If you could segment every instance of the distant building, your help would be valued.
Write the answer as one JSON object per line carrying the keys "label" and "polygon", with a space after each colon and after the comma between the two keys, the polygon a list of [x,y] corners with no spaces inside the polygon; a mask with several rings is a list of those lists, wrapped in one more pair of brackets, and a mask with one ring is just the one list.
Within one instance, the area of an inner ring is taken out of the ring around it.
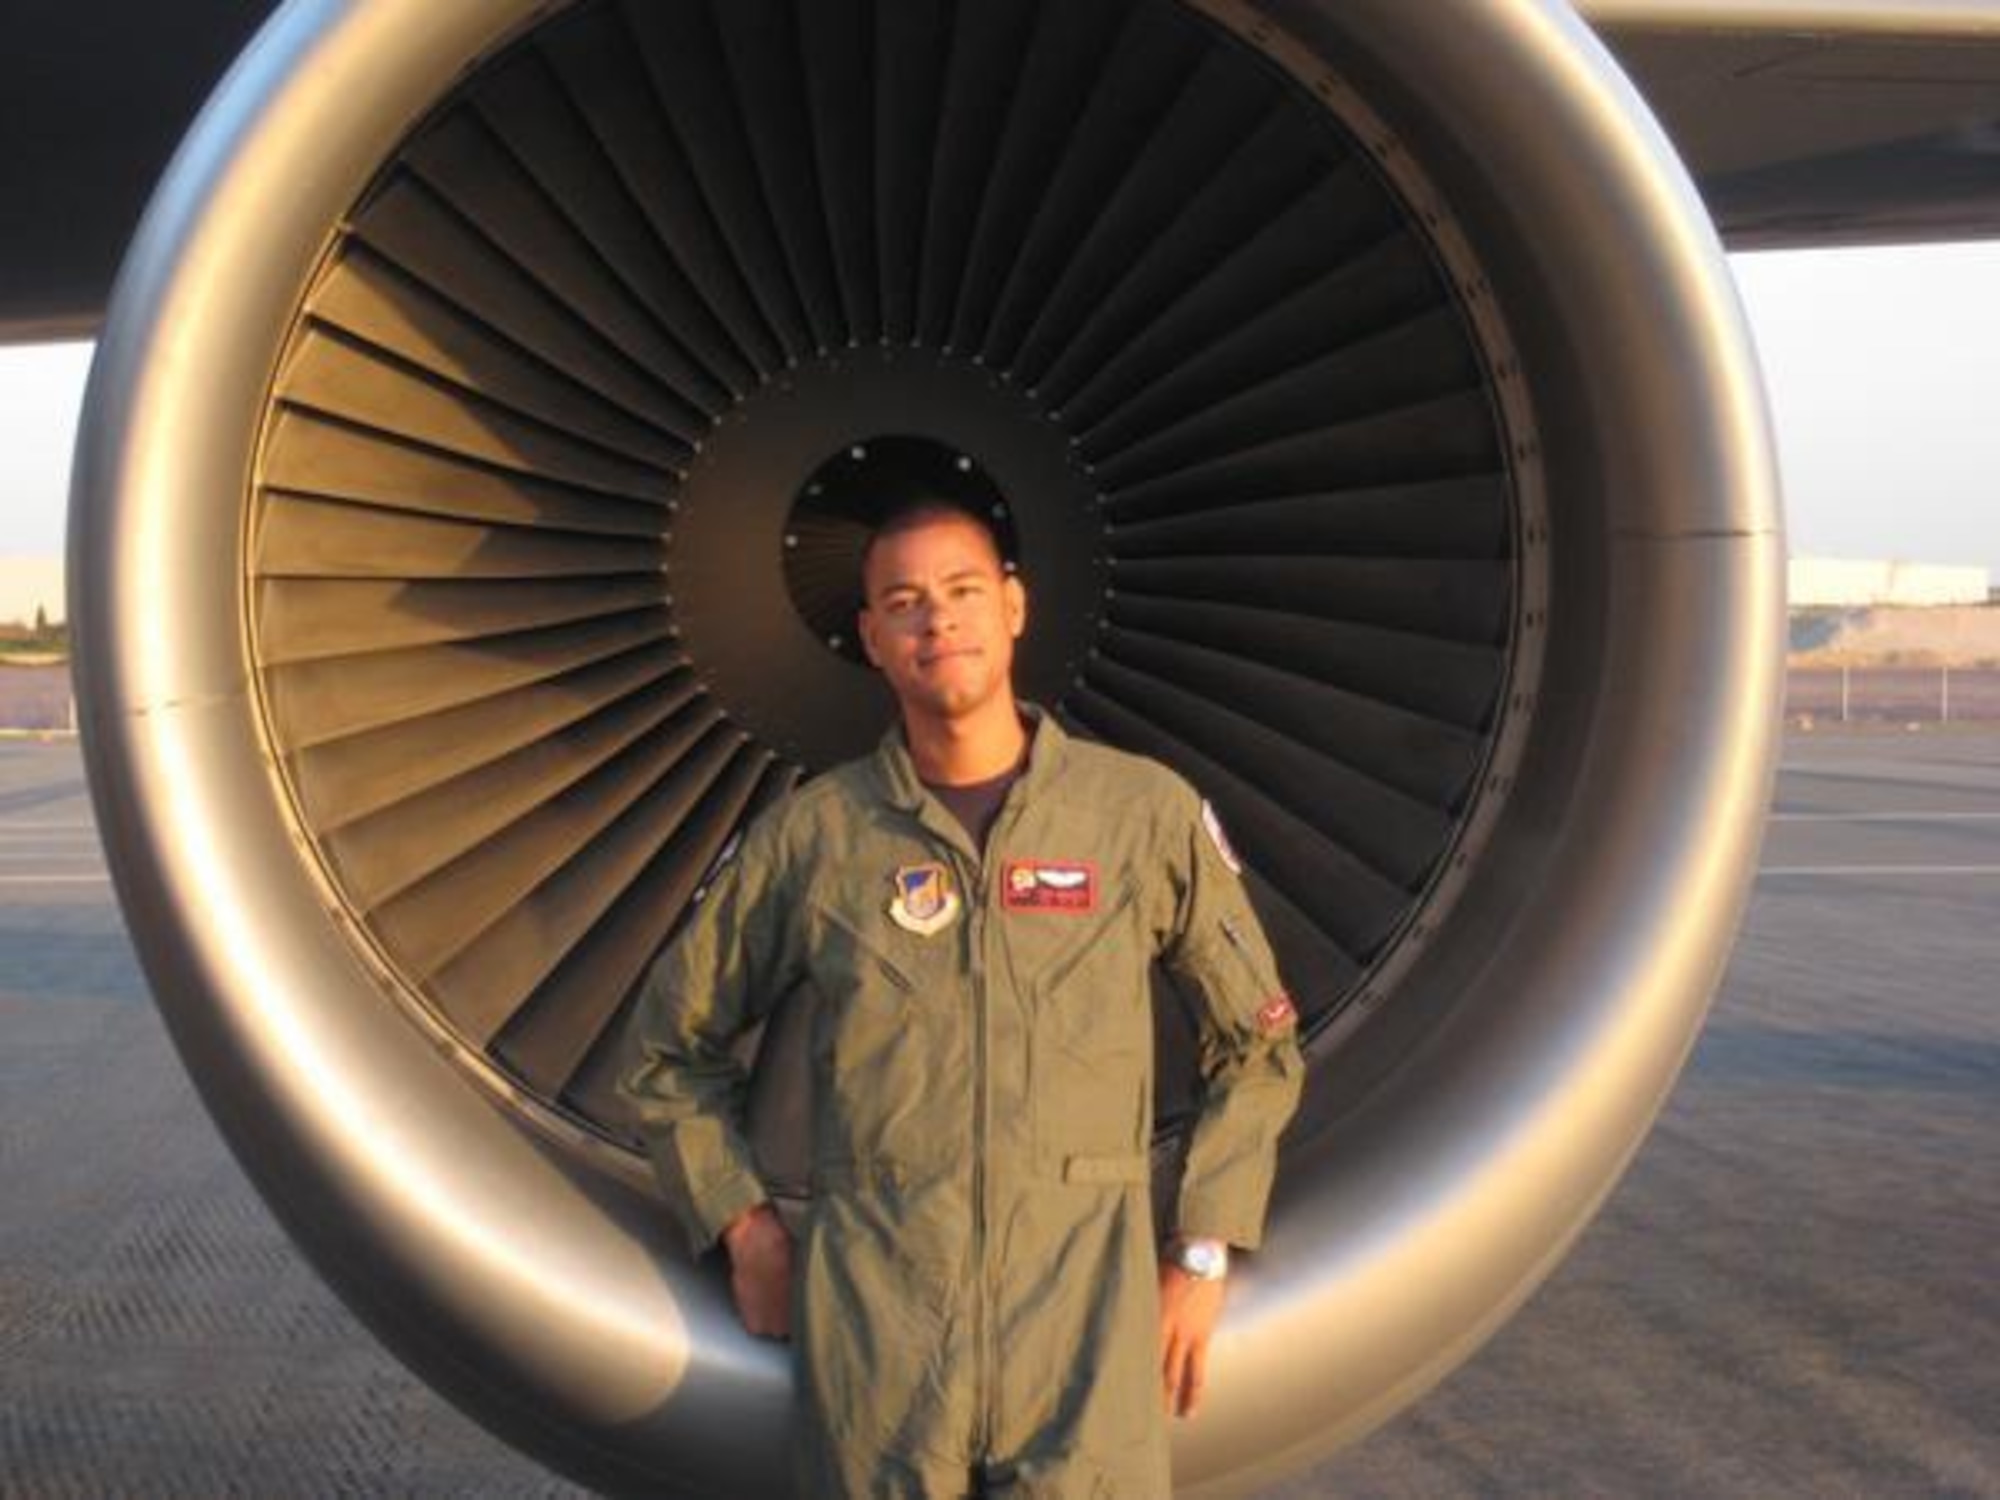
{"label": "distant building", "polygon": [[65,574],[63,560],[58,557],[0,557],[0,626],[12,625],[33,626],[39,609],[51,625],[66,622]]}
{"label": "distant building", "polygon": [[1950,566],[1887,560],[1853,560],[1793,557],[1788,566],[1788,599],[1793,608],[1835,607],[1985,605],[1993,598],[1988,569],[1982,566]]}

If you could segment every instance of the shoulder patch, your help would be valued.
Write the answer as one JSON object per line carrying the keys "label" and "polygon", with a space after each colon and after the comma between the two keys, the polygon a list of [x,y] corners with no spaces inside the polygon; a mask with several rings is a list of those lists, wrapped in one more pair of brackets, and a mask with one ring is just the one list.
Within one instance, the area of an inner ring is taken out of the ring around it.
{"label": "shoulder patch", "polygon": [[952,884],[948,868],[940,861],[897,867],[892,878],[894,895],[889,907],[889,916],[898,926],[919,936],[932,937],[951,923],[963,904]]}
{"label": "shoulder patch", "polygon": [[705,871],[692,894],[692,902],[697,905],[703,903],[715,881],[735,857],[743,841],[743,832],[739,830],[732,833]]}
{"label": "shoulder patch", "polygon": [[739,829],[731,834],[712,862],[707,873],[707,879],[711,880],[736,856],[743,842],[743,832]]}
{"label": "shoulder patch", "polygon": [[1243,867],[1224,831],[1220,820],[1211,803],[1203,799],[1200,811],[1202,825],[1219,856],[1232,873],[1241,875]]}
{"label": "shoulder patch", "polygon": [[731,834],[710,864],[698,883],[694,896],[697,902],[704,899],[709,889],[727,866],[733,861],[743,842],[743,832],[739,829]]}

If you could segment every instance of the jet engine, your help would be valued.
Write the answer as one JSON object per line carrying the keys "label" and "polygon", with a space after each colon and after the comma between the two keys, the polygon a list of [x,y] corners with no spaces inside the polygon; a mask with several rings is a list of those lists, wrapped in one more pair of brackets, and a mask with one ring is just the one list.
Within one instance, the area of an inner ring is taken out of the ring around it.
{"label": "jet engine", "polygon": [[[1078,732],[1169,761],[1213,800],[1242,854],[1305,1022],[1311,1079],[1285,1146],[1267,1246],[1236,1276],[1204,1414],[1175,1439],[1186,1494],[1242,1493],[1377,1425],[1467,1357],[1558,1261],[1639,1144],[1696,1033],[1747,894],[1774,756],[1784,550],[1759,381],[1718,244],[1684,172],[1634,91],[1566,4],[1523,0],[290,0],[231,71],[177,156],[133,244],[102,337],[79,457],[71,562],[84,747],[120,898],[175,1041],[235,1152],[300,1246],[385,1344],[470,1413],[547,1464],[611,1491],[731,1496],[782,1491],[790,1392],[785,1352],[741,1333],[718,1271],[677,1247],[615,1092],[629,1000],[729,838],[774,797],[879,735],[889,702],[848,641],[863,506],[841,466],[928,461],[979,475],[1035,604],[1021,687]],[[754,1132],[781,1194],[799,1193],[801,1074],[783,1010],[759,1046]],[[1182,1008],[1161,989],[1159,1171],[1168,1179],[1189,1101]]]}

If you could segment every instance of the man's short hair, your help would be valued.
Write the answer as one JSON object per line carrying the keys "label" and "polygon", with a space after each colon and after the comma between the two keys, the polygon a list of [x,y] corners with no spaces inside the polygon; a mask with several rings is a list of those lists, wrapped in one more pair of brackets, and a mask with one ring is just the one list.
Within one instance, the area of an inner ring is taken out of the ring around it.
{"label": "man's short hair", "polygon": [[963,521],[975,527],[986,540],[1002,572],[1012,572],[1012,566],[990,513],[955,497],[918,494],[897,499],[872,525],[861,550],[858,577],[861,583],[864,604],[866,600],[865,581],[869,560],[880,541],[941,521]]}
{"label": "man's short hair", "polygon": [[[1005,569],[1012,567],[1015,543],[1008,506],[996,480],[968,453],[934,439],[890,433],[850,445],[829,457],[808,476],[798,503],[801,516],[818,538],[819,553],[809,557],[804,548],[787,554],[787,572],[800,561],[813,561],[816,568],[837,558],[842,571],[852,558],[852,602],[843,615],[847,621],[866,603],[864,578],[876,541],[942,517],[963,518],[980,527]],[[823,580],[813,587],[824,592]]]}

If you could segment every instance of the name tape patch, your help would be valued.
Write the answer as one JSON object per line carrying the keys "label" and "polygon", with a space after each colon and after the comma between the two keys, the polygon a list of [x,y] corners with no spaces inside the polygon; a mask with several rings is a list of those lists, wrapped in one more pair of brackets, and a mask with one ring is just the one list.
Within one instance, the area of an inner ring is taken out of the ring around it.
{"label": "name tape patch", "polygon": [[1099,884],[1097,866],[1089,861],[1019,860],[1006,862],[1001,873],[1002,906],[1006,911],[1088,914],[1097,910]]}

